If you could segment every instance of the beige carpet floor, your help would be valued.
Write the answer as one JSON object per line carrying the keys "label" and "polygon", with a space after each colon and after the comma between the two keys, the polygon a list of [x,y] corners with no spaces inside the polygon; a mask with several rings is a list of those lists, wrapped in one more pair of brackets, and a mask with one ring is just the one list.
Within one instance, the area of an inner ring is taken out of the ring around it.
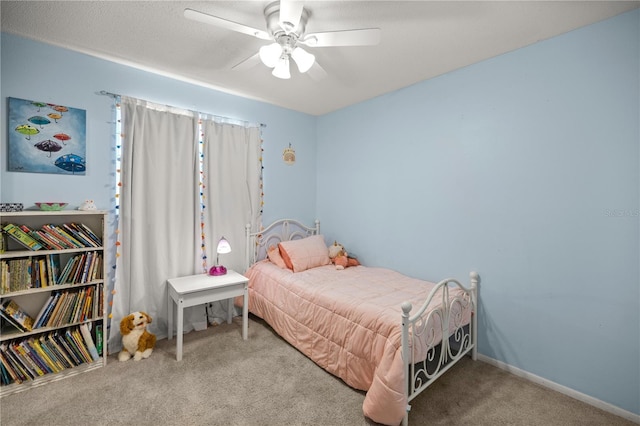
{"label": "beige carpet floor", "polygon": [[[185,335],[183,361],[175,361],[175,341],[160,340],[150,358],[142,361],[118,362],[115,355],[110,355],[107,367],[0,398],[0,422],[1,426],[34,425],[263,425],[336,425],[373,425],[362,416],[364,393],[350,388],[323,370],[280,338],[261,320],[251,316],[248,341],[241,340],[241,320]],[[588,425],[629,426],[633,423],[507,373],[483,362],[464,359],[415,400],[409,417],[410,425]]]}

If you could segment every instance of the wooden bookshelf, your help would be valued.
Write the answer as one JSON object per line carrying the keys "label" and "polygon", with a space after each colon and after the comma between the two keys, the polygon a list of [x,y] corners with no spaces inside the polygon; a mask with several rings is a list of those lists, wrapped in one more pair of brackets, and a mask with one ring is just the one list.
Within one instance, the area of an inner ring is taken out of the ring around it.
{"label": "wooden bookshelf", "polygon": [[[5,251],[0,254],[0,342],[0,397],[105,366],[107,361],[106,335],[107,331],[106,302],[107,252],[105,248],[107,213],[103,211],[50,211],[0,212],[0,229],[10,224],[18,226],[39,244],[33,244],[23,237],[15,237],[3,231]],[[10,301],[20,308],[21,314],[12,316],[8,306]],[[42,248],[32,251],[29,246]],[[46,230],[52,234],[41,235]]]}

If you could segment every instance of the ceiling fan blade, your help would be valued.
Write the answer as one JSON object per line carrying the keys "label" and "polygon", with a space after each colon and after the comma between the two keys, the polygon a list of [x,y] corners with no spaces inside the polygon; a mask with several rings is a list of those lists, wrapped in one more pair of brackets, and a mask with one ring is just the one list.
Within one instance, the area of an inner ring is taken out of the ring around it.
{"label": "ceiling fan blade", "polygon": [[229,30],[234,31],[256,37],[265,40],[272,40],[271,36],[265,31],[257,29],[241,24],[215,16],[188,8],[187,7],[184,11],[185,18],[212,25]]}
{"label": "ceiling fan blade", "polygon": [[327,73],[324,69],[324,68],[319,65],[317,60],[307,72],[306,74],[308,74],[310,78],[316,81],[319,81],[327,77]]}
{"label": "ceiling fan blade", "polygon": [[289,0],[280,0],[279,13],[279,24],[282,29],[288,34],[296,29],[299,23],[302,14],[303,8],[303,3]]}
{"label": "ceiling fan blade", "polygon": [[303,40],[299,41],[308,46],[313,47],[348,46],[371,46],[379,44],[381,39],[381,30],[378,28],[372,28],[368,29],[349,30],[313,33],[305,35]]}
{"label": "ceiling fan blade", "polygon": [[246,70],[252,68],[257,65],[261,62],[260,60],[259,53],[257,53],[243,60],[237,64],[232,67],[233,70]]}

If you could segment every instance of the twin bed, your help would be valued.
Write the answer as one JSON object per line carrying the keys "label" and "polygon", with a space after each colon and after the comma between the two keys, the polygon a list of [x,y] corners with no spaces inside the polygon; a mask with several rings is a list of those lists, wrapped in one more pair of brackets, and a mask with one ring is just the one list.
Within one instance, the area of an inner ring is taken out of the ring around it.
{"label": "twin bed", "polygon": [[357,266],[339,270],[329,261],[327,247],[320,232],[319,221],[310,227],[292,219],[282,219],[256,233],[246,228],[246,275],[249,279],[249,311],[267,322],[278,334],[324,369],[340,378],[349,386],[366,392],[363,408],[364,415],[375,422],[387,425],[407,425],[411,401],[467,353],[476,359],[476,315],[478,274],[472,273],[469,288],[451,278],[436,284],[408,277],[392,270],[365,266]]}

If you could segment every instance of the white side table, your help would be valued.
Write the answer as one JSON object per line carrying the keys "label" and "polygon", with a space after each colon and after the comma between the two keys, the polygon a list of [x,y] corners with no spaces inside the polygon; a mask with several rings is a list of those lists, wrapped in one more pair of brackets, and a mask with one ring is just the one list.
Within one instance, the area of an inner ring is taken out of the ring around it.
{"label": "white side table", "polygon": [[173,322],[173,303],[177,305],[177,324],[176,333],[177,341],[176,358],[180,362],[182,358],[183,334],[183,312],[184,308],[216,301],[229,299],[227,323],[232,323],[233,304],[233,298],[237,296],[243,296],[243,339],[246,340],[248,336],[248,278],[232,270],[228,270],[227,274],[220,276],[210,276],[206,274],[201,274],[169,279],[167,287],[168,297],[168,339],[172,340]]}

